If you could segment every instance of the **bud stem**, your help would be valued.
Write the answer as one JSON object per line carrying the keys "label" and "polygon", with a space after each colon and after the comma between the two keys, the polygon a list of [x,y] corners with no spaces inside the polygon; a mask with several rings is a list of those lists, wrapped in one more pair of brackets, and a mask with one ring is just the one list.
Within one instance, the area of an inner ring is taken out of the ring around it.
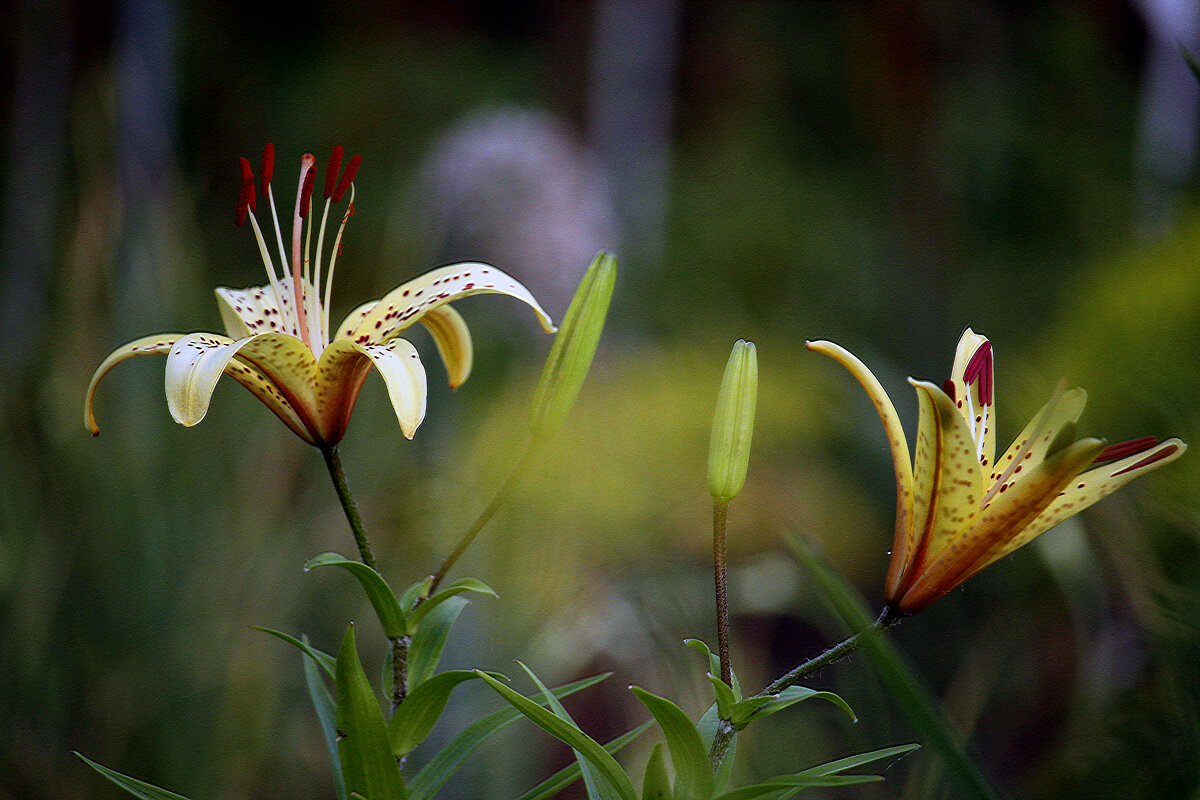
{"label": "bud stem", "polygon": [[720,664],[721,680],[726,684],[732,686],[732,672],[729,642],[729,627],[726,544],[726,528],[728,500],[714,500],[713,512],[714,570],[716,604],[718,651]]}

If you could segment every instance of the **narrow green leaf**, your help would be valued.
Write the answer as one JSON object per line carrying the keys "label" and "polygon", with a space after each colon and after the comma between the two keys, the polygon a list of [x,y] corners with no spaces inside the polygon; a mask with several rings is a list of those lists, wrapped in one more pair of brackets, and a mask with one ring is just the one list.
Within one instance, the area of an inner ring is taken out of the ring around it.
{"label": "narrow green leaf", "polygon": [[670,779],[666,767],[662,743],[657,743],[654,748],[645,770],[643,781],[642,800],[672,800]]}
{"label": "narrow green leaf", "polygon": [[[765,698],[756,698],[767,700],[756,707],[746,706],[738,712],[739,718],[734,720],[735,725],[744,725],[750,722],[777,712],[805,700],[813,698],[824,699],[836,705],[847,713],[853,722],[857,720],[856,715],[846,702],[839,696],[831,692],[814,690],[803,686],[793,686],[786,689],[778,695]],[[750,701],[742,701],[737,705],[742,706]]]}
{"label": "narrow green leaf", "polygon": [[259,626],[250,626],[253,630],[257,630],[274,636],[296,647],[316,662],[332,679],[335,675],[335,669],[336,659],[327,653],[312,647],[308,643],[290,635],[273,629]]}
{"label": "narrow green leaf", "polygon": [[[576,760],[552,775],[524,794],[516,800],[549,800],[572,783],[580,778],[581,774],[580,762]],[[655,721],[650,720],[604,744],[604,749],[614,755],[652,726]],[[513,713],[517,713],[515,709],[511,709]]]}
{"label": "narrow green leaf", "polygon": [[417,632],[412,636],[408,653],[408,688],[411,692],[435,673],[452,626],[468,603],[466,599],[459,597],[452,597],[429,611],[425,616]]}
{"label": "narrow green leaf", "polygon": [[79,753],[73,753],[100,774],[132,795],[143,800],[188,800],[186,797],[166,790],[148,783],[125,775],[103,766],[91,760]]}
{"label": "narrow green leaf", "polygon": [[[579,751],[575,749],[574,753],[585,785],[585,789],[590,800],[604,800],[612,795],[603,790],[608,787],[602,786],[604,779]],[[537,687],[540,692],[548,697],[548,707],[556,716],[574,726],[578,727],[563,705],[559,700],[548,694],[549,690],[536,674],[522,662],[518,661],[518,665],[522,668]]]}
{"label": "narrow green leaf", "polygon": [[434,594],[415,608],[409,616],[407,622],[409,635],[416,633],[420,622],[425,616],[438,606],[453,597],[468,592],[479,593],[497,597],[497,593],[480,580],[473,578],[463,578],[452,583],[445,589]]}
{"label": "narrow green leaf", "polygon": [[775,800],[783,800],[806,788],[846,786],[881,782],[883,777],[871,775],[852,775],[848,776],[834,775],[830,776],[782,776],[763,783],[732,790],[717,796],[716,800],[752,800],[768,796]]}
{"label": "narrow green leaf", "polygon": [[[709,662],[709,670],[710,676],[719,676],[721,673],[721,668],[719,656],[711,651],[707,644],[702,640],[695,638],[684,639],[685,645],[694,649],[706,656]],[[732,686],[730,687],[735,698],[739,700],[742,698],[742,694],[736,673],[731,670]]]}
{"label": "narrow green leaf", "polygon": [[375,610],[385,635],[389,638],[399,638],[406,635],[406,623],[405,616],[394,593],[380,574],[363,563],[345,558],[337,553],[328,552],[310,559],[304,566],[306,570],[324,566],[338,566],[350,572],[359,582]]}
{"label": "narrow green leaf", "polygon": [[675,703],[635,686],[630,689],[648,709],[663,730],[676,775],[673,793],[674,800],[709,800],[713,792],[713,779],[710,763],[698,728]]}
{"label": "narrow green leaf", "polygon": [[350,625],[338,653],[336,669],[338,747],[347,792],[356,792],[371,800],[406,800],[406,791],[397,764],[389,746],[387,731],[379,704],[360,663],[355,645],[354,626]]}
{"label": "narrow green leaf", "polygon": [[480,677],[524,715],[544,730],[580,752],[612,786],[622,800],[636,800],[636,793],[628,777],[615,760],[604,748],[574,725],[569,723],[485,673],[479,672]]}
{"label": "narrow green leaf", "polygon": [[338,800],[346,800],[347,796],[338,749],[337,718],[336,703],[320,675],[317,659],[306,653],[302,659],[306,686],[318,718],[331,760],[331,768],[334,780],[335,793]]}
{"label": "narrow green leaf", "polygon": [[708,677],[713,686],[719,715],[722,719],[734,720],[737,708],[747,703],[753,703],[755,699],[739,701],[729,686],[722,681],[719,676],[709,673]]}
{"label": "narrow green leaf", "polygon": [[904,745],[894,746],[851,756],[807,769],[797,774],[800,775],[830,775],[870,763],[910,752],[921,747],[916,743]]}
{"label": "narrow green leaf", "polygon": [[402,610],[406,613],[410,612],[418,601],[428,597],[428,591],[432,581],[432,576],[429,576],[424,579],[409,586],[399,595],[398,600]]}
{"label": "narrow green leaf", "polygon": [[[484,716],[461,731],[439,750],[411,781],[409,787],[411,800],[430,800],[433,796],[476,749],[491,736],[522,717],[519,711],[510,705]],[[551,690],[551,696],[561,698],[590,687],[609,677],[609,672],[563,685]],[[540,703],[546,702],[546,695],[533,698]]]}
{"label": "narrow green leaf", "polygon": [[426,738],[440,717],[454,688],[463,682],[477,677],[474,672],[467,670],[455,670],[436,674],[409,692],[402,703],[397,707],[387,725],[388,734],[392,752],[398,758],[405,756]]}
{"label": "narrow green leaf", "polygon": [[[958,784],[963,800],[999,800],[999,796],[968,756],[929,690],[902,655],[884,635],[865,636],[863,648],[880,678],[927,746],[941,758]],[[793,548],[800,561],[815,579],[824,596],[849,632],[869,628],[873,620],[861,595],[803,541],[794,539]]]}

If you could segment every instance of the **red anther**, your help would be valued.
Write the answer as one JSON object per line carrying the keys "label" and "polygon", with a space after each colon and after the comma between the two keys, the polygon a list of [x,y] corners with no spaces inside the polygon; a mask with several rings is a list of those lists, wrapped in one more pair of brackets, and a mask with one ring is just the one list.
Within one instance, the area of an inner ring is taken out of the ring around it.
{"label": "red anther", "polygon": [[299,216],[303,218],[307,217],[311,203],[311,199],[314,187],[316,171],[315,165],[309,167],[305,175],[300,201],[299,210]]}
{"label": "red anther", "polygon": [[330,199],[336,184],[338,173],[340,169],[343,153],[343,149],[341,145],[335,145],[332,151],[328,164],[325,178],[324,191],[323,195],[326,200]]}
{"label": "red anther", "polygon": [[968,362],[963,375],[964,383],[969,386],[978,379],[978,391],[981,404],[990,405],[993,401],[993,370],[992,347],[990,342],[985,341],[976,351]]}
{"label": "red anther", "polygon": [[275,155],[273,143],[267,143],[264,148],[262,159],[262,180],[261,191],[263,196],[267,196],[269,191],[269,186],[273,173]]}
{"label": "red anther", "polygon": [[1135,470],[1154,463],[1172,455],[1178,450],[1178,446],[1172,445],[1154,453],[1138,462],[1115,473],[1113,473],[1113,477]]}
{"label": "red anther", "polygon": [[247,159],[241,157],[240,162],[242,173],[242,184],[236,208],[235,223],[239,227],[243,225],[248,212],[255,209],[255,196],[254,179],[250,165]]}
{"label": "red anther", "polygon": [[338,203],[350,186],[354,178],[361,163],[361,155],[357,154],[351,158],[344,171],[336,189],[333,193],[331,199],[333,203]]}
{"label": "red anther", "polygon": [[1151,449],[1158,444],[1157,437],[1147,436],[1108,446],[1093,460],[1097,462],[1117,460]]}
{"label": "red anther", "polygon": [[951,379],[947,379],[942,386],[943,390],[952,402],[956,400],[956,391],[954,381]]}

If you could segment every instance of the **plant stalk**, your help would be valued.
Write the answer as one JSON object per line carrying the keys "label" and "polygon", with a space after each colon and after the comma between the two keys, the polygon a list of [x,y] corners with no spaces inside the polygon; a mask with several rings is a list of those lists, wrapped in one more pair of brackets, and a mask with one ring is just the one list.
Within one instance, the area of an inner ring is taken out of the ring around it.
{"label": "plant stalk", "polygon": [[351,493],[342,465],[337,444],[320,446],[328,470],[351,529],[362,562],[372,569],[378,571],[374,556],[356,503]]}
{"label": "plant stalk", "polygon": [[713,508],[714,574],[716,603],[718,649],[720,665],[721,679],[725,684],[732,686],[732,671],[729,642],[729,624],[727,574],[726,529],[728,500],[715,500]]}

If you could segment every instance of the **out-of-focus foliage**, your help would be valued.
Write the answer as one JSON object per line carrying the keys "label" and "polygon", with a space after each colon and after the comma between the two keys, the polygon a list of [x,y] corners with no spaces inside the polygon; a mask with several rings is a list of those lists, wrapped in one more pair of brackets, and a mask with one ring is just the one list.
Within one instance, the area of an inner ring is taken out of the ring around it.
{"label": "out-of-focus foliage", "polygon": [[[252,236],[230,224],[239,186],[236,161],[274,140],[281,164],[340,142],[363,156],[356,212],[343,247],[334,312],[449,259],[491,259],[529,286],[557,319],[586,262],[564,254],[614,249],[623,269],[597,364],[564,431],[460,565],[501,595],[473,598],[446,653],[445,668],[505,669],[519,657],[554,685],[604,667],[617,675],[567,703],[575,720],[602,742],[645,718],[623,687],[634,681],[701,714],[712,692],[681,640],[712,637],[705,451],[727,343],[743,337],[757,344],[761,384],[749,479],[729,517],[735,668],[750,690],[841,634],[791,561],[785,541],[796,532],[819,538],[833,564],[878,601],[892,528],[891,463],[872,408],[831,364],[803,351],[804,338],[833,338],[865,358],[915,423],[903,376],[942,380],[958,333],[969,323],[997,346],[999,438],[1011,437],[1063,374],[1090,393],[1082,430],[1118,440],[1149,433],[1200,442],[1200,238],[1187,162],[1155,202],[1173,212],[1150,220],[1139,159],[1150,38],[1135,5],[1123,3],[645,3],[666,25],[617,25],[620,3],[301,3],[282,15],[234,2],[86,4],[31,0],[0,11],[5,82],[0,314],[6,350],[0,430],[0,799],[116,797],[70,750],[191,797],[331,797],[328,760],[296,650],[248,626],[302,633],[330,651],[354,618],[368,675],[377,675],[383,655],[372,613],[341,573],[301,568],[315,554],[350,547],[345,524],[317,457],[237,386],[227,386],[200,428],[181,429],[165,413],[161,365],[144,358],[108,378],[97,403],[103,435],[92,441],[81,427],[83,387],[104,353],[139,334],[216,326],[212,286],[261,283]],[[985,773],[1004,793],[1032,798],[1184,798],[1200,788],[1200,552],[1196,537],[1200,468],[1190,454],[996,565],[889,635],[930,681]],[[376,375],[370,378],[341,451],[389,582],[404,586],[430,573],[503,479],[547,345],[522,315],[461,303],[476,338],[476,370],[456,394],[444,390],[430,341],[416,340],[431,369],[430,415],[412,443],[400,436]],[[737,749],[745,782],[910,739],[911,732],[862,659],[820,673],[815,685],[845,696],[862,721],[802,706],[755,724]],[[508,739],[479,751],[489,797],[515,797],[571,758],[515,724]],[[924,750],[854,797],[939,797],[945,777]],[[665,96],[637,94],[658,84],[610,78],[636,51],[673,65]],[[498,698],[472,683],[452,699],[443,738]],[[478,189],[436,157],[454,130],[477,157]],[[648,102],[670,121],[661,143],[638,123]],[[540,242],[528,263],[510,263],[509,241]],[[481,796],[453,782],[444,796]]]}

